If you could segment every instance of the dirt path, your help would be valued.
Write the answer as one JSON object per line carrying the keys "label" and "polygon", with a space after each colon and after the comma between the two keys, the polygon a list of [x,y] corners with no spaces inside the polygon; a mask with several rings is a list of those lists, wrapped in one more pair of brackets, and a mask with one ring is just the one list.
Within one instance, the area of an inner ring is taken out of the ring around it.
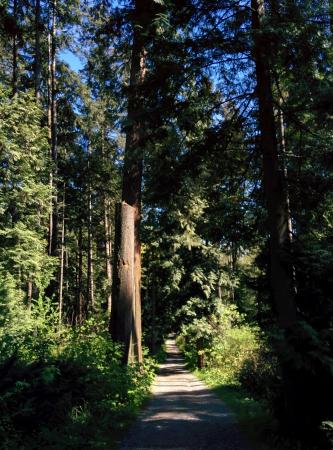
{"label": "dirt path", "polygon": [[204,383],[200,381],[185,368],[184,361],[173,339],[169,338],[166,343],[167,357],[166,362],[162,364],[153,386],[153,396],[148,406],[141,414],[138,420],[131,429],[118,450],[132,449],[141,450],[147,449],[192,450],[251,450],[244,441],[239,430],[235,417]]}

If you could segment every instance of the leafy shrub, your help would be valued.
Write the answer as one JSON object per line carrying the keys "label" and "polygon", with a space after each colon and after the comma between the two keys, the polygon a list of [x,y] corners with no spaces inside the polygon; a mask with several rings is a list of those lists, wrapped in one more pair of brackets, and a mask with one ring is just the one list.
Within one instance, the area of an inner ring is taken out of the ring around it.
{"label": "leafy shrub", "polygon": [[243,318],[239,313],[234,305],[220,305],[215,314],[208,317],[193,320],[191,324],[183,326],[181,337],[178,342],[184,352],[188,362],[193,366],[200,355],[202,355],[205,368],[224,369],[219,373],[223,374],[224,381],[234,382],[238,380],[238,375],[245,361],[255,354],[259,346],[259,333],[257,329],[244,324]]}
{"label": "leafy shrub", "polygon": [[247,361],[254,357],[258,349],[258,335],[256,330],[246,325],[242,325],[237,327],[226,330],[223,337],[216,337],[213,342],[211,350],[208,351],[207,367],[214,367],[223,368],[226,380],[230,382],[237,380],[238,382],[240,372]]}
{"label": "leafy shrub", "polygon": [[205,375],[205,380],[218,380],[222,384],[241,384],[253,398],[267,400],[273,404],[280,390],[280,372],[278,360],[267,339],[258,328],[245,324],[243,316],[239,313],[234,305],[221,305],[216,314],[206,318],[194,319],[192,323],[183,327],[181,335],[178,339],[178,343],[183,351],[188,362],[192,367],[196,367],[199,355],[203,355]]}
{"label": "leafy shrub", "polygon": [[266,341],[262,339],[256,351],[252,353],[250,357],[244,360],[243,364],[238,373],[237,377],[244,388],[255,398],[268,400],[271,405],[280,391],[281,385],[280,367],[277,356],[272,350]]}
{"label": "leafy shrub", "polygon": [[63,358],[72,359],[87,367],[95,368],[104,373],[109,371],[111,366],[119,363],[122,351],[120,345],[115,343],[110,339],[110,335],[108,331],[106,318],[102,317],[90,317],[83,325],[70,329],[64,337],[60,351]]}
{"label": "leafy shrub", "polygon": [[[0,306],[0,362],[5,360],[15,355],[20,359],[26,361],[45,360],[57,350],[61,337],[58,331],[58,316],[57,307],[47,298],[41,298],[33,301],[30,310],[25,306],[21,297],[14,297],[5,298]],[[18,291],[13,289],[13,293],[18,293]]]}
{"label": "leafy shrub", "polygon": [[[39,301],[34,304],[30,312],[25,309],[23,304],[21,312],[17,307],[17,315],[9,325],[6,320],[0,335],[0,344],[7,352],[2,356],[0,366],[0,440],[3,444],[3,448],[20,448],[24,449],[43,448],[65,449],[88,448],[96,449],[109,447],[117,434],[144,400],[149,390],[154,374],[155,363],[146,355],[145,364],[126,367],[120,365],[122,351],[121,347],[112,341],[108,332],[108,323],[104,317],[89,318],[84,325],[71,330],[64,325],[58,330],[56,310],[49,301]],[[16,310],[13,304],[12,313]]]}

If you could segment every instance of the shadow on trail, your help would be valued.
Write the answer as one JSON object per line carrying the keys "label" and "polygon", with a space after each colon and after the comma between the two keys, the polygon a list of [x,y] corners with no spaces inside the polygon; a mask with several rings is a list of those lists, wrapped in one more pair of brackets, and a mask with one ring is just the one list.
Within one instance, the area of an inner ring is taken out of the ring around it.
{"label": "shadow on trail", "polygon": [[175,344],[173,339],[168,339],[167,344],[167,359],[160,367],[153,388],[153,396],[146,410],[142,412],[140,418],[134,425],[118,449],[142,449],[197,450],[250,450],[242,436],[235,416],[214,394],[209,388],[186,369],[184,360]]}

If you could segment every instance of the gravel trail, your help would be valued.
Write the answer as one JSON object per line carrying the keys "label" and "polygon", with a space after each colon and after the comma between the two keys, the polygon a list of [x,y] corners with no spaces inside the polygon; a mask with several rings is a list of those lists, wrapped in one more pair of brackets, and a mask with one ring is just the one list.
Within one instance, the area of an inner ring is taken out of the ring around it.
{"label": "gravel trail", "polygon": [[160,367],[158,374],[153,385],[152,397],[147,407],[141,414],[136,422],[129,431],[118,450],[139,450],[152,449],[157,450],[161,449],[178,450],[253,450],[246,444],[240,431],[235,417],[224,404],[209,388],[186,369],[180,350],[176,347],[174,338],[169,338],[166,342],[167,359]]}

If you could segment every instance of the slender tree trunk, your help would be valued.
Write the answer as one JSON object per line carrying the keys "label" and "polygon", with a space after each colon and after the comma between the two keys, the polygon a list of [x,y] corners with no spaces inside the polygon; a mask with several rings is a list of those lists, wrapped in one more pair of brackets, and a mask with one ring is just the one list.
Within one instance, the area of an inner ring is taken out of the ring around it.
{"label": "slender tree trunk", "polygon": [[82,227],[80,226],[78,234],[78,263],[77,286],[77,324],[82,324],[86,316],[85,305],[83,293],[82,289],[83,285],[83,266],[82,243]]}
{"label": "slender tree trunk", "polygon": [[64,184],[63,191],[63,196],[62,215],[61,238],[60,262],[59,288],[59,327],[61,326],[63,313],[63,297],[64,275],[64,263],[65,241],[65,186]]}
{"label": "slender tree trunk", "polygon": [[283,173],[280,169],[278,157],[278,147],[275,124],[271,81],[267,50],[267,44],[262,34],[261,24],[264,13],[264,0],[252,0],[252,22],[254,34],[254,46],[253,53],[255,61],[257,82],[257,92],[259,107],[259,122],[261,133],[261,144],[263,156],[263,181],[267,207],[270,236],[271,283],[274,302],[279,324],[283,328],[290,328],[296,322],[296,313],[291,266],[288,262],[287,253],[289,245],[289,233],[288,228],[289,218],[286,194],[283,185]]}
{"label": "slender tree trunk", "polygon": [[110,225],[110,218],[109,203],[106,197],[104,200],[104,220],[105,242],[105,255],[106,267],[107,289],[107,311],[111,314],[112,298],[112,264],[111,260],[112,256],[112,245]]}
{"label": "slender tree trunk", "polygon": [[27,283],[27,301],[29,311],[31,308],[32,302],[33,284],[33,283],[30,278]]}
{"label": "slender tree trunk", "polygon": [[[134,318],[132,325],[133,329],[129,335],[132,340],[131,345],[134,349],[134,353],[138,362],[142,362],[142,346],[141,342],[142,338],[141,321],[141,254],[140,233],[141,211],[141,196],[143,161],[143,147],[144,125],[142,120],[143,102],[142,86],[145,80],[146,74],[146,61],[147,53],[145,44],[146,40],[145,33],[149,25],[149,8],[151,5],[151,0],[135,0],[135,7],[134,34],[133,41],[131,62],[130,81],[130,91],[128,101],[128,119],[129,125],[126,132],[126,140],[122,192],[122,200],[126,203],[134,208],[135,220],[134,235],[135,233],[134,246],[134,265],[135,283],[134,300],[131,314]],[[114,337],[122,342],[123,334],[113,333]],[[116,299],[121,298],[117,294]],[[125,340],[128,341],[128,335]]]}
{"label": "slender tree trunk", "polygon": [[13,9],[14,27],[15,27],[13,35],[12,56],[12,91],[13,97],[17,92],[17,74],[18,66],[17,68],[18,62],[18,55],[17,34],[18,10],[18,0],[14,0],[13,3]]}
{"label": "slender tree trunk", "polygon": [[[52,161],[52,127],[51,122],[52,118],[52,104],[51,100],[52,94],[51,95],[52,85],[52,60],[51,53],[52,55],[51,44],[51,28],[49,24],[48,30],[48,76],[47,80],[48,112],[48,129],[49,151],[49,156]],[[52,195],[50,203],[49,225],[48,234],[48,254],[52,256],[52,247],[53,225],[53,169],[51,169],[49,176],[50,187]],[[51,8],[49,3],[48,18],[48,25],[50,22],[50,10]]]}
{"label": "slender tree trunk", "polygon": [[[111,227],[110,208],[111,204],[108,191],[104,193],[104,237],[105,259],[105,263],[106,283],[107,281],[106,290],[106,298],[107,310],[109,314],[111,314],[112,304],[112,234]],[[101,138],[102,146],[102,157],[104,161],[105,165],[107,165],[107,160],[108,158],[104,144],[107,140],[106,126],[104,125],[102,128],[102,134]]]}
{"label": "slender tree trunk", "polygon": [[133,306],[135,293],[135,264],[134,255],[135,249],[134,245],[135,237],[135,218],[136,212],[134,207],[123,202],[116,205],[116,230],[115,253],[115,259],[113,285],[113,301],[111,319],[110,325],[113,338],[124,345],[123,363],[128,364],[134,362],[136,354],[134,346],[136,339],[133,335],[136,331],[134,324],[135,319]]}
{"label": "slender tree trunk", "polygon": [[200,339],[199,337],[196,344],[197,348],[197,365],[200,370],[204,368],[205,366],[204,344],[204,342],[202,336]]}
{"label": "slender tree trunk", "polygon": [[[232,240],[230,243],[230,260],[231,272],[233,279],[236,275],[237,263],[238,255],[238,251],[236,243]],[[235,303],[235,288],[233,284],[230,286],[231,298],[232,303]]]}
{"label": "slender tree trunk", "polygon": [[151,291],[151,316],[152,314],[151,323],[152,328],[151,339],[151,348],[152,354],[156,354],[156,343],[157,345],[156,339],[157,335],[156,328],[156,302],[157,298],[156,291],[156,281],[154,276],[152,280]]}
{"label": "slender tree trunk", "polygon": [[56,256],[58,249],[58,216],[57,193],[58,158],[57,139],[57,111],[56,88],[56,16],[57,0],[53,0],[52,16],[51,49],[51,152],[54,165],[54,192],[53,215],[52,252]]}
{"label": "slender tree trunk", "polygon": [[[291,211],[290,207],[289,188],[288,171],[286,159],[286,143],[285,128],[283,112],[280,106],[278,113],[278,120],[279,136],[280,152],[283,169],[284,183],[284,188],[286,197],[288,216],[288,229],[289,241],[292,242],[292,236],[293,232],[292,228]],[[282,106],[282,100],[280,97],[279,101],[279,105]]]}
{"label": "slender tree trunk", "polygon": [[92,201],[90,188],[89,187],[88,208],[88,241],[87,264],[87,300],[89,309],[94,309],[94,286],[93,263],[93,256],[92,233]]}
{"label": "slender tree trunk", "polygon": [[[267,51],[267,42],[261,28],[264,12],[264,0],[252,0],[252,16],[254,36],[254,56],[256,68],[257,86],[257,92],[259,107],[259,122],[261,134],[261,142],[263,158],[263,182],[267,206],[268,220],[270,236],[270,276],[274,303],[280,328],[287,331],[285,343],[288,346],[288,336],[297,320],[297,313],[294,288],[292,266],[288,252],[290,245],[289,218],[287,195],[284,185],[284,174],[278,156],[278,149],[277,132],[275,123],[269,62],[269,55]],[[284,360],[283,352],[279,352],[281,358],[283,413],[279,419],[294,432],[298,432],[303,429],[304,409],[303,403],[308,386],[304,389],[307,384],[300,376],[300,371],[295,370],[293,362]]]}
{"label": "slender tree trunk", "polygon": [[[69,266],[69,253],[68,248],[65,248],[65,266],[66,272],[68,272]],[[65,290],[68,295],[69,289],[69,281],[67,276],[65,284]]]}
{"label": "slender tree trunk", "polygon": [[222,300],[222,287],[220,283],[220,282],[219,280],[217,286],[216,290],[216,294],[218,299],[221,300]]}
{"label": "slender tree trunk", "polygon": [[41,30],[40,23],[40,14],[41,10],[40,5],[40,0],[36,0],[35,3],[35,52],[34,71],[35,93],[37,100],[41,99],[40,98],[40,92],[41,70],[41,61],[40,40],[40,34]]}
{"label": "slender tree trunk", "polygon": [[50,175],[50,183],[53,191],[52,210],[50,215],[49,234],[49,254],[55,256],[58,254],[58,212],[57,189],[58,161],[57,138],[57,111],[56,88],[56,26],[57,4],[57,0],[53,0],[49,5],[51,13],[51,28],[48,35],[49,57],[49,78],[48,82],[49,88],[49,101],[48,112],[49,124],[50,152],[53,165],[53,169]]}

